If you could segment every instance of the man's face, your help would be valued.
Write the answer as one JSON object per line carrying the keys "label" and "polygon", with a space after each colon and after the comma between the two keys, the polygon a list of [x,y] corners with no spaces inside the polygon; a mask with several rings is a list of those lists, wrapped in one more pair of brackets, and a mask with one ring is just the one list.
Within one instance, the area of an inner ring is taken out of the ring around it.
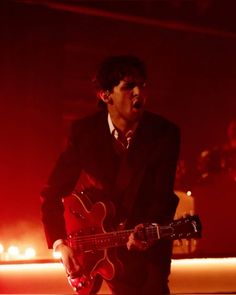
{"label": "man's face", "polygon": [[111,102],[108,106],[108,111],[114,116],[118,119],[122,119],[128,122],[135,122],[139,120],[143,112],[143,108],[146,100],[145,81],[141,78],[125,77],[118,85],[114,87],[110,95]]}

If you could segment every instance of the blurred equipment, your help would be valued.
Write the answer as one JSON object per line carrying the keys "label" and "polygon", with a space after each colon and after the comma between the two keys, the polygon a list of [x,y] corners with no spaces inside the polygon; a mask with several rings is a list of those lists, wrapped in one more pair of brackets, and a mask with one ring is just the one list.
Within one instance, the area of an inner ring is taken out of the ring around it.
{"label": "blurred equipment", "polygon": [[[190,176],[189,170],[186,164],[186,161],[182,159],[179,159],[176,171],[175,186],[175,194],[179,197],[179,201],[174,219],[177,219],[187,215],[191,215],[195,214],[194,202],[194,198],[192,194],[191,188],[192,184],[192,180]],[[177,257],[181,256],[182,257],[187,257],[194,256],[197,246],[198,241],[195,239],[183,239],[174,241],[173,246],[173,255]]]}
{"label": "blurred equipment", "polygon": [[[189,215],[187,214],[193,215],[195,210],[194,209],[194,198],[192,195],[191,191],[185,191],[187,192],[181,191],[175,191],[176,194],[179,198],[179,203],[176,212],[175,216],[175,220],[184,216]],[[198,240],[192,238],[190,239],[186,239],[178,240],[174,241],[173,248],[173,255],[176,256],[184,256],[188,257],[193,255],[197,248],[197,246]]]}
{"label": "blurred equipment", "polygon": [[227,141],[222,145],[202,152],[199,158],[197,169],[198,169],[200,175],[198,184],[193,189],[194,194],[198,197],[195,200],[195,210],[200,215],[203,225],[203,237],[199,242],[198,249],[197,249],[200,255],[216,256],[236,256],[236,233],[235,229],[236,221],[235,207],[236,201],[236,121],[234,118],[229,124],[227,130]]}
{"label": "blurred equipment", "polygon": [[223,145],[215,147],[211,149],[206,150],[201,153],[199,158],[197,168],[200,173],[202,180],[213,174],[219,173],[228,175],[232,179],[236,182],[236,119],[234,119],[228,124],[227,131],[227,141]]}
{"label": "blurred equipment", "polygon": [[217,147],[211,150],[206,150],[202,152],[199,158],[197,168],[200,173],[200,176],[203,180],[210,176],[214,174],[225,174],[227,175],[235,181],[236,181],[236,148],[222,147]]}

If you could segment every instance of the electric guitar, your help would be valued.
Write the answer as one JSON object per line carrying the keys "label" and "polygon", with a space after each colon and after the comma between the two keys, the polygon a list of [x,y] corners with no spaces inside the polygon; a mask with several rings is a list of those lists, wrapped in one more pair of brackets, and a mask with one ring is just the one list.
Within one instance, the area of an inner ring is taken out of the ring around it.
{"label": "electric guitar", "polygon": [[[109,226],[111,220],[114,216],[114,212],[112,204],[106,204],[102,202],[98,202],[92,205],[82,201],[81,197],[74,194],[64,199],[65,215],[66,224],[68,236],[67,243],[75,252],[80,266],[80,271],[72,275],[68,276],[68,280],[73,289],[80,295],[85,295],[93,293],[100,288],[101,282],[101,277],[106,280],[110,280],[114,278],[115,274],[122,271],[122,264],[117,258],[115,249],[121,246],[125,246],[131,233],[134,233],[133,229],[124,229],[115,231]],[[151,245],[156,241],[162,239],[172,239],[170,240],[180,239],[199,238],[201,235],[201,225],[198,215],[177,219],[166,225],[159,225],[155,223],[147,224],[139,231],[135,234],[136,238],[146,242]]]}

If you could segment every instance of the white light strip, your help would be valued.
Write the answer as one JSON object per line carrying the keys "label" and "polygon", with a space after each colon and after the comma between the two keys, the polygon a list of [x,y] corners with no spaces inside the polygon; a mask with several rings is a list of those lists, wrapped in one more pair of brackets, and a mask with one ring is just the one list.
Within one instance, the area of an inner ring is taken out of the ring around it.
{"label": "white light strip", "polygon": [[184,259],[180,259],[172,260],[172,264],[175,265],[201,265],[218,264],[216,265],[223,264],[236,264],[236,257],[232,257],[230,258],[202,258]]}
{"label": "white light strip", "polygon": [[[224,265],[235,265],[236,267],[236,257],[231,257],[233,258],[202,258],[194,259],[196,258],[190,259],[173,259],[172,262],[172,266],[181,266],[194,265],[218,265],[219,267],[219,264]],[[31,269],[32,270],[53,269],[63,269],[63,265],[62,264],[57,262],[58,263],[32,263],[20,264],[22,263],[16,264],[0,264],[0,271],[11,270],[27,270]]]}
{"label": "white light strip", "polygon": [[56,269],[63,268],[62,264],[60,263],[28,263],[24,264],[18,263],[20,264],[0,264],[0,271],[3,271],[8,270],[8,271],[12,270],[16,270],[16,269],[20,271],[21,270],[42,270],[46,268],[49,269]]}

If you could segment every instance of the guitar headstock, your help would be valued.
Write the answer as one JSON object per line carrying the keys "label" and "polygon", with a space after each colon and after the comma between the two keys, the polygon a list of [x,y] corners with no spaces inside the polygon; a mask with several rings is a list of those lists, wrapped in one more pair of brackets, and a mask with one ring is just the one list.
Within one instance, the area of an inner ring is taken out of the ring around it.
{"label": "guitar headstock", "polygon": [[161,231],[160,233],[162,238],[173,239],[173,240],[180,239],[200,238],[202,229],[201,223],[200,219],[198,215],[188,215],[188,216],[180,218],[181,219],[173,220],[169,225],[165,226],[161,226]]}
{"label": "guitar headstock", "polygon": [[173,239],[182,239],[199,238],[201,237],[202,227],[200,219],[198,215],[192,215],[194,216],[188,215],[187,216],[173,221],[170,225],[174,230],[174,234]]}

